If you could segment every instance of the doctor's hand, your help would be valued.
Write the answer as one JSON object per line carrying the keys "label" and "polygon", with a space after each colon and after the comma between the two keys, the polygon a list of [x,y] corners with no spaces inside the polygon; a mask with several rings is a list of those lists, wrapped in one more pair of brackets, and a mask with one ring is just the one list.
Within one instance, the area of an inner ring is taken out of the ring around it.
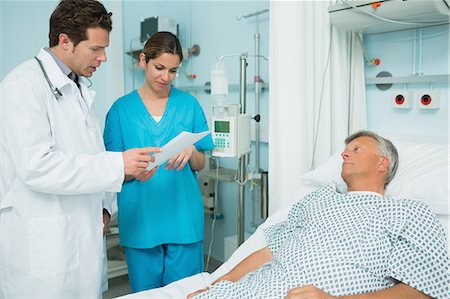
{"label": "doctor's hand", "polygon": [[313,285],[306,285],[304,286],[295,288],[288,290],[287,294],[285,298],[288,299],[333,299],[338,298],[333,296],[332,296],[319,289]]}
{"label": "doctor's hand", "polygon": [[168,160],[167,165],[166,163],[165,169],[175,170],[181,170],[187,163],[192,156],[196,149],[194,145],[192,145],[177,155]]}
{"label": "doctor's hand", "polygon": [[103,209],[103,235],[106,236],[108,232],[109,228],[110,219],[110,215],[108,211],[105,209]]}
{"label": "doctor's hand", "polygon": [[[124,164],[125,175],[130,175],[134,177],[140,176],[144,172],[146,172],[146,169],[149,163],[154,161],[154,157],[149,154],[154,153],[161,152],[161,148],[153,147],[148,147],[144,148],[136,148],[128,150],[122,153]],[[157,170],[149,172],[150,178],[154,173]]]}

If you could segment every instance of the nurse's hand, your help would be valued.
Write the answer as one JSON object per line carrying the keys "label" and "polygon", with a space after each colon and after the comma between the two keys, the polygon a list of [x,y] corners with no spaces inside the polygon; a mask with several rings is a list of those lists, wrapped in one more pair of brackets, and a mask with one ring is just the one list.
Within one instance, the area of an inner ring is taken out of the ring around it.
{"label": "nurse's hand", "polygon": [[329,299],[338,298],[333,296],[332,296],[319,289],[313,285],[306,285],[304,286],[295,288],[288,290],[287,294],[285,298],[288,299]]}
{"label": "nurse's hand", "polygon": [[[154,153],[161,152],[161,148],[153,147],[148,147],[144,148],[137,148],[128,150],[122,153],[124,164],[125,175],[130,175],[135,177],[138,176],[145,171],[149,163],[154,161],[154,157],[149,154]],[[150,177],[155,173],[150,171]]]}
{"label": "nurse's hand", "polygon": [[146,170],[140,173],[135,176],[135,179],[139,181],[144,182],[151,178],[154,174],[156,171],[158,167],[155,167],[149,171]]}
{"label": "nurse's hand", "polygon": [[193,154],[196,150],[195,146],[192,145],[177,155],[168,160],[167,165],[166,163],[165,169],[175,170],[181,170],[189,161]]}

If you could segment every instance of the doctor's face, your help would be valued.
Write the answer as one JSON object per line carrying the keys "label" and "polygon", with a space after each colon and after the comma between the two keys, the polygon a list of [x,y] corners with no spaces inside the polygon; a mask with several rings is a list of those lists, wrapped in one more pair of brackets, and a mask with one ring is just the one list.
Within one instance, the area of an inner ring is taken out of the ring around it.
{"label": "doctor's face", "polygon": [[164,53],[154,59],[150,59],[146,64],[145,59],[145,55],[141,53],[141,63],[145,68],[145,82],[152,91],[158,94],[170,92],[171,85],[176,76],[180,62],[180,58],[178,55],[166,53]]}
{"label": "doctor's face", "polygon": [[341,175],[345,182],[349,182],[350,179],[355,178],[369,178],[378,173],[379,165],[383,158],[380,153],[376,141],[372,138],[367,136],[363,136],[355,139],[348,143],[341,155],[343,160]]}
{"label": "doctor's face", "polygon": [[106,62],[107,58],[105,49],[109,44],[109,32],[104,29],[99,27],[87,29],[87,35],[88,39],[80,42],[75,46],[73,47],[72,52],[69,58],[68,67],[77,74],[86,77],[91,77],[102,62]]}

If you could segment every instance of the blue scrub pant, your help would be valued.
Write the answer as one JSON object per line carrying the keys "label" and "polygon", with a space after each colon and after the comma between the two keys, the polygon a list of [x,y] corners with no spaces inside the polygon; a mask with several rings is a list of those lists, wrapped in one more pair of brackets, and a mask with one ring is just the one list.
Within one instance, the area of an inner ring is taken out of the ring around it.
{"label": "blue scrub pant", "polygon": [[148,249],[140,249],[125,247],[124,246],[127,264],[129,280],[132,292],[136,292],[164,286],[179,279],[203,272],[204,268],[203,241],[189,244],[164,244]]}

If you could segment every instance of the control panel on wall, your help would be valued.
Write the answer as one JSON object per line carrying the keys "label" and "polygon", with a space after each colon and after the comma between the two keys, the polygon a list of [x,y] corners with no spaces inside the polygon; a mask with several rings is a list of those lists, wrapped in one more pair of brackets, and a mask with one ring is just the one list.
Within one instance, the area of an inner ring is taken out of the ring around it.
{"label": "control panel on wall", "polygon": [[402,90],[400,91],[394,91],[391,95],[392,107],[398,109],[411,109],[415,106],[420,109],[440,109],[440,104],[441,92],[434,90],[419,90],[415,91],[409,90]]}
{"label": "control panel on wall", "polygon": [[239,114],[240,106],[241,105],[235,104],[233,105],[227,105],[213,106],[211,116],[212,136],[215,147],[212,152],[212,156],[223,157],[240,157],[250,151],[250,123],[251,117],[247,114]]}
{"label": "control panel on wall", "polygon": [[403,90],[399,91],[395,91],[393,92],[391,97],[392,101],[392,107],[398,109],[411,109],[413,106],[412,101],[413,103],[413,92],[411,91],[406,90]]}
{"label": "control panel on wall", "polygon": [[419,109],[439,109],[440,107],[440,92],[435,90],[420,90],[416,92],[416,96],[415,96],[418,106]]}

